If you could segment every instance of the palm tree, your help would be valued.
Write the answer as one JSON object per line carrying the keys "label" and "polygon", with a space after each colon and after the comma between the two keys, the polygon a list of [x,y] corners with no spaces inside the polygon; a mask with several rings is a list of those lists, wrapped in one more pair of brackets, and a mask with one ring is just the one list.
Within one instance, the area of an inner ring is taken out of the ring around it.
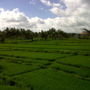
{"label": "palm tree", "polygon": [[0,30],[0,42],[3,43],[5,42],[5,36],[4,32],[1,32]]}

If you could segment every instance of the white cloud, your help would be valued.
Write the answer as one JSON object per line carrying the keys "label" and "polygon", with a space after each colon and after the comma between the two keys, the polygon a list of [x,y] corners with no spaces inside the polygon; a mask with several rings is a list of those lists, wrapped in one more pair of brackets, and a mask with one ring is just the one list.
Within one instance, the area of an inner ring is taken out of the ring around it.
{"label": "white cloud", "polygon": [[[90,17],[90,9],[89,11],[90,5],[90,0],[57,0],[60,2],[58,4],[60,5],[56,6],[49,5],[47,6],[52,6],[51,7],[49,10],[50,12],[54,14],[58,17],[59,17],[58,20],[54,19],[56,20],[52,19],[57,23],[53,24],[54,27],[56,25],[58,27],[61,25],[64,29],[67,28],[69,28],[71,31],[70,27],[71,28],[75,29],[73,28],[79,28],[86,27],[90,28],[90,21],[89,23]],[[47,5],[47,1],[48,2],[52,4],[53,2],[50,1],[52,0],[42,0],[45,1],[41,3],[45,3]],[[59,23],[60,22],[62,23]]]}
{"label": "white cloud", "polygon": [[48,6],[55,7],[59,7],[61,5],[59,3],[55,3],[50,1],[51,0],[40,0],[42,3]]}
{"label": "white cloud", "polygon": [[[63,9],[59,7],[53,7],[49,10],[54,14],[60,16],[71,16],[74,15],[72,16],[76,15],[74,16],[79,15],[85,12],[86,9],[85,9],[87,5],[84,3],[82,3],[82,0],[63,0],[62,2],[65,4],[62,6],[67,8]],[[61,5],[62,5],[62,3],[58,3]]]}
{"label": "white cloud", "polygon": [[[10,11],[11,10],[5,10],[1,8],[0,11],[0,28],[11,27],[20,27],[24,26],[22,27],[27,27],[25,26],[29,25],[28,17],[27,16],[26,17],[24,13],[20,12],[18,8],[14,9]],[[21,26],[19,25],[23,25]]]}
{"label": "white cloud", "polygon": [[[86,12],[87,12],[87,6],[89,6],[90,2],[90,0],[57,0],[60,2],[56,3],[55,3],[50,0],[40,0],[42,3],[48,6],[51,6],[50,11],[54,14],[58,16],[76,16],[77,14],[77,16]],[[89,10],[88,9],[88,11],[89,11]]]}

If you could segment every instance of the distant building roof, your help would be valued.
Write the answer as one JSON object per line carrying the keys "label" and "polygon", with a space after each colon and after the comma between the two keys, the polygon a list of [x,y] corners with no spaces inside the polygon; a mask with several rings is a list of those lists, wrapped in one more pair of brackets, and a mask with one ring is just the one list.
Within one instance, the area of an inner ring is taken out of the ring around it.
{"label": "distant building roof", "polygon": [[84,35],[90,34],[88,32],[84,31],[79,34]]}

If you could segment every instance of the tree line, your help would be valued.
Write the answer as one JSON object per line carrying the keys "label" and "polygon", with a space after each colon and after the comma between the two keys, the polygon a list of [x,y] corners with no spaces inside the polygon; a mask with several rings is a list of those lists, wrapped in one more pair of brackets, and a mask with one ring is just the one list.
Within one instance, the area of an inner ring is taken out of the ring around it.
{"label": "tree line", "polygon": [[1,43],[5,42],[6,39],[14,39],[12,40],[17,39],[18,39],[22,40],[20,39],[24,40],[22,39],[34,41],[35,40],[58,40],[68,38],[74,37],[74,36],[78,34],[74,33],[67,33],[59,29],[60,30],[56,30],[55,28],[48,29],[50,30],[44,31],[43,30],[40,32],[32,32],[32,31],[28,29],[28,30],[23,29],[9,28],[4,29],[6,30],[0,31],[0,42],[3,42]]}
{"label": "tree line", "polygon": [[67,38],[68,37],[67,33],[64,32],[64,31],[53,29],[55,28],[52,28],[47,31],[43,31],[43,30],[40,32],[33,32],[30,30],[21,29],[11,28],[6,28],[5,30],[1,31],[0,32],[0,42],[3,42],[7,39],[25,39],[29,40],[30,38],[31,41],[36,40],[40,40],[38,39],[42,40],[46,40],[51,39],[53,40],[56,39],[54,40],[59,39]]}

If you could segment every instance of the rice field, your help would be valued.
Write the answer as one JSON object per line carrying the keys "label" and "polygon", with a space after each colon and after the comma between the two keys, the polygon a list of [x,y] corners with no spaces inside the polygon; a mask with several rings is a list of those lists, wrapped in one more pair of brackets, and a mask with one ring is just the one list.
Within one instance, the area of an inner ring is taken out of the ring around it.
{"label": "rice field", "polygon": [[29,40],[25,40],[7,41],[6,43],[0,44],[0,90],[90,90],[90,40],[74,40],[70,39],[72,40],[59,40],[41,41],[36,41],[30,42]]}

